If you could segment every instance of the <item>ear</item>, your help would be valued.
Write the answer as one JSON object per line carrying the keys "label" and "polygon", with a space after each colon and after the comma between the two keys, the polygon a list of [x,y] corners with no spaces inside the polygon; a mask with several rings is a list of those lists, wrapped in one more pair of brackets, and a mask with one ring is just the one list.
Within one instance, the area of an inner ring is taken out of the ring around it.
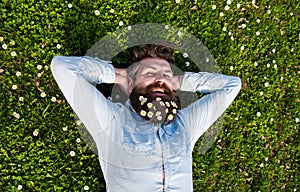
{"label": "ear", "polygon": [[133,79],[129,77],[128,80],[128,93],[130,94],[132,92],[134,85],[134,80]]}

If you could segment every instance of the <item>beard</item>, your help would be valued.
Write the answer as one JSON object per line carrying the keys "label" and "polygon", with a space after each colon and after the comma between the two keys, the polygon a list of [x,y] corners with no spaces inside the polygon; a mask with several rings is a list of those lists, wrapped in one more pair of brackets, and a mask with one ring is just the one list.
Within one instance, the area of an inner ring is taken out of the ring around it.
{"label": "beard", "polygon": [[153,83],[145,87],[136,86],[132,91],[129,97],[133,108],[139,115],[145,119],[154,123],[155,124],[167,124],[174,120],[177,116],[177,112],[181,109],[179,98],[176,92],[170,89],[164,84]]}

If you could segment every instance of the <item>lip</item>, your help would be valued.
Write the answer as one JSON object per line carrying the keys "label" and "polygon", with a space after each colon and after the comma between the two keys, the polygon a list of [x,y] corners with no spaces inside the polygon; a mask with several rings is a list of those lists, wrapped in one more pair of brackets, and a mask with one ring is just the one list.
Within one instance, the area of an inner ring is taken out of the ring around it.
{"label": "lip", "polygon": [[162,96],[167,95],[165,93],[161,92],[152,92],[153,95],[158,96]]}
{"label": "lip", "polygon": [[165,92],[163,88],[154,88],[153,87],[152,92],[159,92],[164,93]]}

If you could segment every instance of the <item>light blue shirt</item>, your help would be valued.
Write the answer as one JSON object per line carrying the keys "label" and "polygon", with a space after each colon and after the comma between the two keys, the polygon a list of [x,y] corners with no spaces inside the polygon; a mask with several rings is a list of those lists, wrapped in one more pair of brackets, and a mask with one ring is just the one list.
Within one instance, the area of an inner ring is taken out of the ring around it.
{"label": "light blue shirt", "polygon": [[90,57],[71,57],[57,56],[52,59],[51,67],[53,75],[68,102],[94,139],[97,146],[101,168],[106,182],[107,192],[154,192],[158,191],[187,192],[193,191],[192,174],[192,151],[197,140],[222,114],[238,94],[241,87],[241,80],[237,77],[201,72],[197,73],[185,72],[180,90],[203,93],[205,94],[201,99],[178,111],[178,117],[168,125],[155,125],[136,114],[129,101],[124,104],[111,102],[107,99],[95,88],[94,83],[113,83],[115,79],[115,73],[114,68],[109,62]]}

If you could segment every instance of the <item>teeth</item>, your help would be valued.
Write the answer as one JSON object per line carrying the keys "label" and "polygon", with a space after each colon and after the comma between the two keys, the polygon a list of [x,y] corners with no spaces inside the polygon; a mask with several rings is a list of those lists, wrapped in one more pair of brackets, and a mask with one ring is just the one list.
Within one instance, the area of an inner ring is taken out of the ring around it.
{"label": "teeth", "polygon": [[164,93],[164,90],[159,88],[155,88],[151,91],[155,92]]}

